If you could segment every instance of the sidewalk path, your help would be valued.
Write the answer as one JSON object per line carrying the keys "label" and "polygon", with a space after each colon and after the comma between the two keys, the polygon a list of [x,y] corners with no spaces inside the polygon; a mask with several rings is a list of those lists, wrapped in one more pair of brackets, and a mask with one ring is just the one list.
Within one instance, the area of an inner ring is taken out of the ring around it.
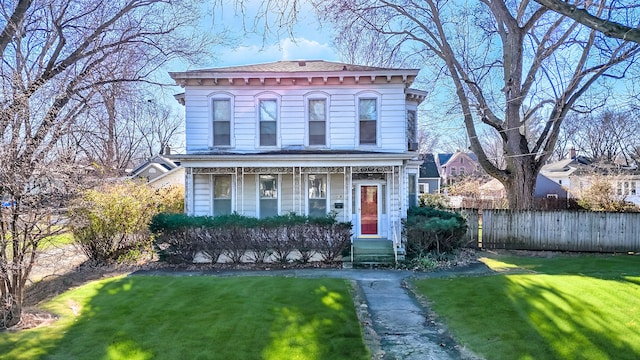
{"label": "sidewalk path", "polygon": [[428,312],[416,299],[413,294],[405,285],[408,278],[419,278],[442,277],[457,275],[466,275],[486,273],[486,266],[479,264],[474,264],[464,268],[448,271],[417,273],[409,271],[391,270],[343,269],[311,269],[252,271],[179,271],[153,270],[139,271],[131,274],[135,275],[236,276],[283,276],[317,278],[338,278],[355,280],[366,302],[361,306],[366,309],[372,322],[371,326],[379,338],[381,351],[372,355],[373,359],[390,360],[437,360],[478,359],[471,354],[460,349],[442,327],[429,319]]}

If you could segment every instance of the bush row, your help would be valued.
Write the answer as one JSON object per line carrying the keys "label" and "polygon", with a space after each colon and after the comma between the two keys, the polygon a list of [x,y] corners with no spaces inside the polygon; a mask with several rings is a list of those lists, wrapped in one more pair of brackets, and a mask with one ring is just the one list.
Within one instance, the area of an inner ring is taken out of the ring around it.
{"label": "bush row", "polygon": [[161,261],[172,263],[192,263],[198,253],[204,254],[215,264],[223,254],[235,263],[241,263],[247,259],[251,262],[262,263],[270,257],[281,263],[289,262],[295,252],[299,261],[305,263],[310,261],[315,254],[320,255],[323,262],[332,262],[349,246],[351,235],[351,223],[338,222],[331,216],[317,218],[292,214],[260,219],[235,214],[212,217],[200,216],[188,216],[184,214],[158,214],[151,220],[150,229],[154,236],[154,246]]}
{"label": "bush row", "polygon": [[465,235],[467,228],[467,223],[465,218],[460,214],[430,207],[414,207],[409,209],[403,228],[407,241],[407,253],[408,257],[420,257],[430,252],[435,252],[438,257],[445,253],[452,253],[453,250],[461,248],[464,244],[463,236]]}

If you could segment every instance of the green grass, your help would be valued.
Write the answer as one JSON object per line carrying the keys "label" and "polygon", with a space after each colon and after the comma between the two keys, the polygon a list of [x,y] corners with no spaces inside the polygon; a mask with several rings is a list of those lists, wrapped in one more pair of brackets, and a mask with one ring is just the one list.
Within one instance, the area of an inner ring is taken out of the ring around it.
{"label": "green grass", "polygon": [[72,232],[66,232],[59,234],[48,237],[41,241],[39,249],[44,250],[55,247],[61,247],[67,245],[74,244],[74,238]]}
{"label": "green grass", "polygon": [[416,281],[417,290],[432,302],[433,309],[447,325],[457,340],[472,351],[490,359],[640,359],[640,256],[561,256],[550,258],[493,256],[482,260],[496,271],[497,275],[443,279],[429,279]]}
{"label": "green grass", "polygon": [[91,283],[63,294],[47,303],[44,308],[60,315],[60,319],[53,324],[22,332],[0,334],[0,359],[276,359],[369,359],[369,354],[365,347],[349,290],[350,286],[346,281],[334,279],[301,279],[281,277],[149,277],[135,276],[108,279]]}

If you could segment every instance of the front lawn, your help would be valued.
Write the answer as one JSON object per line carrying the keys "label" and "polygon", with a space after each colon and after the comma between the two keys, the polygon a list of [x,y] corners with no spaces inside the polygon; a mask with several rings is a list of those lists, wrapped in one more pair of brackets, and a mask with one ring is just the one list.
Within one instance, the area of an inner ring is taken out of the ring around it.
{"label": "front lawn", "polygon": [[499,273],[495,275],[444,279],[428,279],[416,281],[416,289],[430,301],[434,310],[448,327],[460,344],[489,359],[640,359],[640,256],[560,256],[549,258],[492,255],[482,260]]}
{"label": "front lawn", "polygon": [[44,305],[45,309],[60,315],[60,319],[53,324],[26,331],[0,334],[0,358],[7,359],[293,359],[369,359],[355,312],[348,281],[333,279],[302,279],[279,277],[155,277],[133,276],[113,278],[91,283],[61,295]]}

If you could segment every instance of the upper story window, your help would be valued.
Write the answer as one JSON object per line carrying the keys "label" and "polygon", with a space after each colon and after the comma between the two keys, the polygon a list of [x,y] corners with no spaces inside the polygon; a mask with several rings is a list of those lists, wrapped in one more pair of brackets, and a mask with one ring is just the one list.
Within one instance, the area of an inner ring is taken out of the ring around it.
{"label": "upper story window", "polygon": [[212,99],[212,111],[213,133],[213,146],[231,146],[231,103],[230,99]]}
{"label": "upper story window", "polygon": [[277,146],[278,109],[278,103],[276,99],[260,99],[259,102],[259,146]]}
{"label": "upper story window", "polygon": [[233,101],[232,97],[225,94],[216,94],[211,97],[210,109],[211,117],[211,136],[209,146],[214,147],[227,147],[232,146],[232,140],[233,136],[232,131],[232,117]]}
{"label": "upper story window", "polygon": [[407,140],[409,144],[412,144],[417,142],[417,120],[416,111],[412,110],[408,110],[407,113]]}
{"label": "upper story window", "polygon": [[309,99],[307,103],[308,109],[308,146],[327,146],[327,99]]}
{"label": "upper story window", "polygon": [[359,145],[377,145],[377,138],[378,108],[378,103],[376,98],[359,98],[358,101],[359,127]]}

